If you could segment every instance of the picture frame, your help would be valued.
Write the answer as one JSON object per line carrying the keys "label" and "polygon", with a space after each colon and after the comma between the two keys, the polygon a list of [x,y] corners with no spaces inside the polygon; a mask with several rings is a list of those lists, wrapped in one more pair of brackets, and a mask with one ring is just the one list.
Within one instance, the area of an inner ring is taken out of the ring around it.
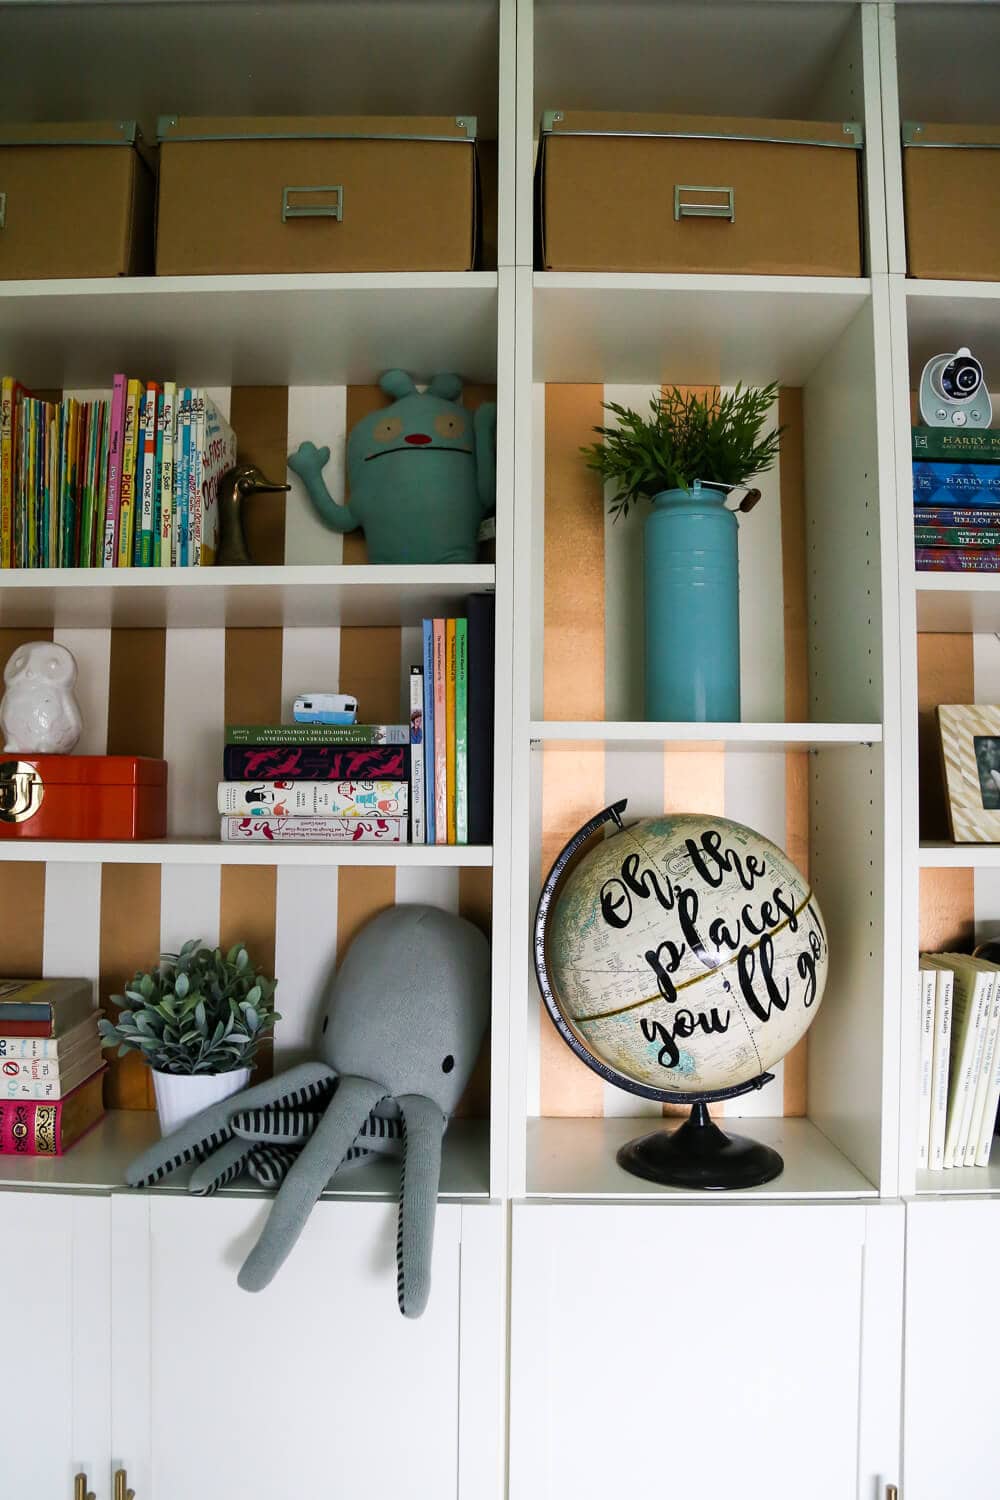
{"label": "picture frame", "polygon": [[1000,843],[1000,705],[939,705],[937,711],[943,771],[952,837],[956,843]]}

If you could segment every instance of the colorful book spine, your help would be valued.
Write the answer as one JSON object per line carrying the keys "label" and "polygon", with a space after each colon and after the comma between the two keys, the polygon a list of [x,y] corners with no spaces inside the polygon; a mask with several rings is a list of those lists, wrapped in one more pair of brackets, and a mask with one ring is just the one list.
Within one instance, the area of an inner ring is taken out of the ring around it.
{"label": "colorful book spine", "polygon": [[490,844],[492,837],[493,790],[495,595],[478,593],[468,597],[466,608],[468,628],[468,761],[469,841],[474,844]]}
{"label": "colorful book spine", "polygon": [[987,550],[916,547],[915,552],[915,566],[917,571],[1000,572],[1000,553]]}
{"label": "colorful book spine", "polygon": [[435,618],[433,623],[434,633],[434,709],[435,731],[435,842],[441,845],[448,843],[448,816],[449,790],[447,772],[447,688],[446,621],[442,618]]}
{"label": "colorful book spine", "polygon": [[422,624],[423,648],[424,734],[425,822],[425,837],[428,844],[436,843],[435,736],[434,690],[434,646],[433,619],[424,619]]}
{"label": "colorful book spine", "polygon": [[191,397],[190,452],[188,464],[188,531],[189,543],[188,566],[201,566],[201,555],[203,528],[202,497],[202,476],[205,441],[205,393],[203,389],[194,388]]}
{"label": "colorful book spine", "polygon": [[88,566],[91,553],[93,514],[93,474],[100,406],[100,402],[87,402],[84,406],[85,433],[82,448],[82,478],[80,494],[78,538],[74,546],[73,564],[77,566]]}
{"label": "colorful book spine", "polygon": [[409,744],[409,725],[368,724],[330,725],[296,723],[281,725],[226,725],[225,730],[225,744],[257,747],[334,746],[338,747],[383,745],[402,746]]}
{"label": "colorful book spine", "polygon": [[922,461],[971,462],[980,464],[991,463],[1000,464],[1000,428],[992,428],[976,431],[946,427],[933,427],[916,426],[911,431],[911,450],[913,458]]}
{"label": "colorful book spine", "polygon": [[[967,528],[961,527],[927,526],[918,524],[915,528],[914,538],[916,546],[924,548],[953,547],[966,549],[985,548],[995,549],[1000,548],[1000,528]],[[1000,510],[996,513],[1000,518]]]}
{"label": "colorful book spine", "polygon": [[1000,529],[1000,516],[996,508],[962,508],[950,506],[928,506],[915,507],[915,522],[918,526],[933,527],[956,527],[970,529]]}
{"label": "colorful book spine", "polygon": [[190,460],[191,416],[191,388],[184,388],[179,395],[177,438],[175,449],[174,480],[174,523],[175,539],[171,547],[176,567],[187,566],[188,541],[188,489]]}
{"label": "colorful book spine", "polygon": [[14,421],[15,383],[12,377],[3,377],[0,381],[0,568],[10,568],[16,565],[13,552],[14,532],[13,507],[14,503]]}
{"label": "colorful book spine", "polygon": [[21,1063],[7,1062],[0,1065],[0,1099],[57,1100],[70,1092],[94,1073],[101,1065],[103,1055],[96,1035],[93,1046],[63,1064],[57,1059],[40,1059]]}
{"label": "colorful book spine", "polygon": [[455,621],[455,657],[456,669],[455,692],[455,806],[456,842],[461,845],[468,844],[468,642],[467,619],[461,617]]}
{"label": "colorful book spine", "polygon": [[411,843],[423,845],[426,841],[426,809],[425,796],[423,715],[424,687],[422,666],[410,666],[410,730],[411,752]]}
{"label": "colorful book spine", "polygon": [[933,1060],[934,1026],[937,971],[922,960],[918,978],[920,998],[919,1098],[917,1129],[917,1164],[919,1168],[927,1168],[929,1157],[930,1127],[933,1090]]}
{"label": "colorful book spine", "polygon": [[177,429],[177,389],[175,381],[165,381],[163,387],[163,399],[161,423],[162,457],[160,468],[159,532],[158,550],[160,567],[171,567],[173,561],[172,544],[174,504],[174,457]]}
{"label": "colorful book spine", "polygon": [[137,465],[139,454],[139,425],[140,405],[143,389],[139,381],[130,379],[127,386],[122,445],[121,488],[117,564],[120,568],[132,566],[135,534],[136,488]]}
{"label": "colorful book spine", "polygon": [[0,1037],[0,1060],[28,1061],[43,1060],[67,1060],[74,1052],[83,1051],[96,1037],[96,1020],[103,1012],[97,1011],[58,1037],[25,1035],[12,1036],[5,1031]]}
{"label": "colorful book spine", "polygon": [[205,429],[201,476],[201,525],[200,560],[203,567],[214,564],[218,541],[219,522],[217,497],[219,482],[223,475],[237,464],[237,443],[236,434],[210,398],[205,397]]}
{"label": "colorful book spine", "polygon": [[60,1155],[72,1145],[103,1116],[102,1086],[106,1065],[102,1065],[93,1075],[60,1100],[45,1102],[17,1100],[0,1100],[0,1154],[32,1156],[37,1155]]}
{"label": "colorful book spine", "polygon": [[155,515],[157,437],[160,413],[160,386],[151,381],[146,389],[142,430],[141,493],[139,508],[139,536],[138,561],[140,567],[151,567],[153,562]]}
{"label": "colorful book spine", "polygon": [[404,745],[377,745],[365,747],[307,746],[264,747],[227,745],[223,755],[223,776],[230,781],[281,780],[407,780],[410,776],[410,751]]}
{"label": "colorful book spine", "polygon": [[227,843],[268,843],[289,842],[312,843],[355,843],[378,842],[388,844],[407,844],[407,817],[357,818],[321,817],[299,817],[264,819],[249,817],[222,817],[221,822],[221,839]]}
{"label": "colorful book spine", "polygon": [[291,781],[262,782],[223,782],[218,785],[217,796],[218,812],[228,815],[271,818],[302,816],[373,817],[378,816],[405,816],[409,809],[407,782],[375,781]]}
{"label": "colorful book spine", "polygon": [[456,698],[457,660],[455,619],[450,618],[445,621],[445,674],[446,746],[446,768],[448,791],[447,814],[447,841],[451,846],[457,842],[456,827]]}
{"label": "colorful book spine", "polygon": [[987,508],[1000,506],[1000,465],[984,465],[965,462],[914,462],[912,468],[914,504],[919,507],[925,504],[940,506],[962,506],[970,508]]}
{"label": "colorful book spine", "polygon": [[91,550],[91,566],[100,567],[103,561],[103,544],[106,525],[109,463],[110,451],[111,401],[102,401],[101,406],[101,419],[99,449],[96,471],[96,494],[94,500],[94,517]]}
{"label": "colorful book spine", "polygon": [[107,490],[103,559],[104,567],[116,566],[119,540],[121,483],[126,391],[126,378],[122,373],[114,376],[110,421]]}

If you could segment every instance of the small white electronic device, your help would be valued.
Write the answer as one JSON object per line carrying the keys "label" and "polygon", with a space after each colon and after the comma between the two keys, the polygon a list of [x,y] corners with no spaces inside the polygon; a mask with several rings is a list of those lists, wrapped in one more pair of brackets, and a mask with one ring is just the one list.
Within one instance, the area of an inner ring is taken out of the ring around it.
{"label": "small white electronic device", "polygon": [[339,724],[353,724],[357,721],[358,701],[353,695],[322,692],[301,695],[296,698],[293,707],[293,718],[296,723]]}
{"label": "small white electronic device", "polygon": [[954,352],[937,355],[927,362],[921,376],[919,395],[920,414],[924,424],[931,427],[956,427],[989,428],[992,418],[992,404],[985,381],[983,367],[966,346]]}

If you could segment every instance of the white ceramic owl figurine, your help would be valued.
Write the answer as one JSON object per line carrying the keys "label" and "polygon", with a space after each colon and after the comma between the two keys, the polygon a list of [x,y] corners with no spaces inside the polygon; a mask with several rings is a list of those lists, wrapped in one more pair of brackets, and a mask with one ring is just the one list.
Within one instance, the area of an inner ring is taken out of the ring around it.
{"label": "white ceramic owl figurine", "polygon": [[0,704],[0,724],[6,752],[67,754],[73,750],[82,732],[82,719],[74,693],[77,671],[76,660],[67,648],[52,642],[38,641],[25,644],[12,653],[4,673],[5,693]]}

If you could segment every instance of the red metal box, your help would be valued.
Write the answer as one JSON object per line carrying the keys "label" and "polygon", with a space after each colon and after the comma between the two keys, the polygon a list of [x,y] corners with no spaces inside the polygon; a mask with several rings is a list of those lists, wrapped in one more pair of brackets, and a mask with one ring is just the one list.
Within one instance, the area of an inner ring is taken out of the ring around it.
{"label": "red metal box", "polygon": [[12,752],[0,760],[0,838],[67,840],[141,840],[165,837],[167,766],[163,760],[133,756],[40,755]]}

